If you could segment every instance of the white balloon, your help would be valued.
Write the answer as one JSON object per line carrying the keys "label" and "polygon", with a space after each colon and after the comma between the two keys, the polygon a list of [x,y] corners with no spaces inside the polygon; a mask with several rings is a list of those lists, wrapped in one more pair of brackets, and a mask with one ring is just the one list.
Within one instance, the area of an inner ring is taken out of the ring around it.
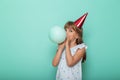
{"label": "white balloon", "polygon": [[49,34],[50,40],[51,40],[56,43],[61,43],[65,40],[66,36],[66,31],[62,28],[58,26],[54,26],[56,27],[52,27]]}

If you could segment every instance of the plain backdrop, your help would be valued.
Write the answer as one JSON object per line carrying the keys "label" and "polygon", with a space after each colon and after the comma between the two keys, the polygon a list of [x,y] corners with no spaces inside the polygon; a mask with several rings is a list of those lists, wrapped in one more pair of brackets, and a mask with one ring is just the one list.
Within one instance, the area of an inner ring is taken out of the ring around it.
{"label": "plain backdrop", "polygon": [[87,60],[83,65],[83,80],[120,80],[120,61],[119,63],[120,57],[120,36],[119,38],[120,32],[120,8],[119,10],[120,4],[120,0],[0,0],[0,80],[55,80],[56,73],[57,67],[53,67],[52,64],[52,60],[55,54],[57,48],[57,44],[52,43],[49,39],[48,35],[49,31],[52,27],[58,25],[56,26],[64,27],[64,24],[68,21],[74,21],[84,14],[84,13],[88,12],[88,16],[87,17],[84,25],[83,26],[84,32],[84,36],[83,38],[88,47],[87,52]]}

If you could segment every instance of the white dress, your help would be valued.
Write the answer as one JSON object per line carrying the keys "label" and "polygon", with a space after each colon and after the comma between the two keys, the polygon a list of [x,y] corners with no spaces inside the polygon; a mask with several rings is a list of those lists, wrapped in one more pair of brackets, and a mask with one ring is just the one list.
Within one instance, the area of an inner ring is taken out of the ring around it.
{"label": "white dress", "polygon": [[[82,80],[82,67],[81,63],[82,59],[76,64],[74,66],[70,67],[67,65],[65,54],[65,48],[61,56],[60,61],[58,65],[58,67],[56,75],[56,80]],[[73,56],[78,48],[82,49],[84,46],[86,50],[87,49],[87,45],[84,43],[80,43],[82,44],[79,44],[71,48],[70,48],[72,56]]]}

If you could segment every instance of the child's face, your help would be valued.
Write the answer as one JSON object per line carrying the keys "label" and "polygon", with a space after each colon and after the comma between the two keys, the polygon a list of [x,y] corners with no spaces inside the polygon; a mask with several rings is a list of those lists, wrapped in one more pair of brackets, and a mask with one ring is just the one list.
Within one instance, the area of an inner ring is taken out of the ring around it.
{"label": "child's face", "polygon": [[68,36],[70,40],[74,40],[77,36],[77,33],[71,28],[67,28],[66,31],[66,35],[68,39]]}

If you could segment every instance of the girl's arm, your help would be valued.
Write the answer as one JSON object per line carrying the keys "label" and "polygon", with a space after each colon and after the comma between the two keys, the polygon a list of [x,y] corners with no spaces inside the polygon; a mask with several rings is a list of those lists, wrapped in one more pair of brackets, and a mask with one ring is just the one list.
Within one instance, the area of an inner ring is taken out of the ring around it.
{"label": "girl's arm", "polygon": [[60,59],[61,56],[65,45],[66,44],[63,43],[59,44],[58,49],[54,58],[52,62],[52,65],[56,67],[59,63]]}
{"label": "girl's arm", "polygon": [[78,61],[79,63],[79,60],[83,57],[85,52],[85,48],[79,49],[78,49],[73,57],[71,54],[70,47],[68,43],[66,43],[66,55],[67,65],[70,67],[74,66]]}
{"label": "girl's arm", "polygon": [[79,63],[79,61],[83,56],[85,52],[85,48],[79,49],[77,50],[74,56],[71,55],[70,48],[68,47],[66,47],[66,53],[67,65],[70,67],[74,66],[78,61]]}

